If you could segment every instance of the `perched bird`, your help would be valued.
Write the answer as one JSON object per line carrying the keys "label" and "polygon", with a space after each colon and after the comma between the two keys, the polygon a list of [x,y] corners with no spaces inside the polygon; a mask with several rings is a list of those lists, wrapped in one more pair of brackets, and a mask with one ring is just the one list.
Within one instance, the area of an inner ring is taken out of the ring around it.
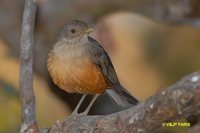
{"label": "perched bird", "polygon": [[89,33],[93,31],[93,29],[88,27],[86,23],[76,20],[74,20],[67,23],[59,33],[57,37],[57,40],[49,54],[47,63],[48,71],[49,71],[54,83],[59,87],[69,93],[77,93],[84,94],[73,112],[74,113],[78,113],[78,109],[85,98],[87,94],[95,95],[90,103],[86,109],[83,113],[87,114],[97,97],[102,93],[106,91],[111,98],[119,105],[123,107],[133,105],[139,102],[133,97],[132,97],[126,89],[122,87],[119,81],[114,68],[109,57],[107,53],[101,45],[94,39],[88,36]]}

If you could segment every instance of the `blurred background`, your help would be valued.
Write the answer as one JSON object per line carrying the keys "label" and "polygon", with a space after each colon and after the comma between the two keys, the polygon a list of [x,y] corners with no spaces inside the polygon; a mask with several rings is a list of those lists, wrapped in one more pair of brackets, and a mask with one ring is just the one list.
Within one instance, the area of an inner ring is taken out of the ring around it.
{"label": "blurred background", "polygon": [[[90,35],[97,39],[107,51],[111,58],[120,80],[123,86],[129,90],[138,100],[143,101],[158,91],[174,83],[182,77],[200,69],[200,28],[200,1],[196,0],[99,0],[38,0],[38,7],[36,21],[34,52],[34,89],[36,97],[36,106],[38,123],[40,127],[50,126],[57,120],[62,120],[69,115],[82,95],[68,94],[57,88],[52,82],[47,70],[46,61],[48,53],[56,39],[56,35],[60,28],[68,21],[73,19],[77,19],[85,21],[91,26],[95,27],[96,31]],[[18,132],[20,125],[20,107],[18,90],[19,82],[19,61],[18,63],[22,15],[24,3],[24,0],[1,0],[0,3],[0,103],[1,107],[0,114],[0,133],[9,133]],[[107,114],[121,110],[108,96],[102,95],[97,101],[90,114]],[[186,129],[176,129],[168,132],[182,132]]]}

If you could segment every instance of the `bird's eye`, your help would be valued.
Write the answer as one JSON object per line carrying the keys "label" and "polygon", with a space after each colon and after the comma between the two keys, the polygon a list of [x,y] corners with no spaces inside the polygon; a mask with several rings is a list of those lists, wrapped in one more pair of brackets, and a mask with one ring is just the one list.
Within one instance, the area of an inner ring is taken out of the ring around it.
{"label": "bird's eye", "polygon": [[71,29],[71,33],[75,33],[75,29]]}

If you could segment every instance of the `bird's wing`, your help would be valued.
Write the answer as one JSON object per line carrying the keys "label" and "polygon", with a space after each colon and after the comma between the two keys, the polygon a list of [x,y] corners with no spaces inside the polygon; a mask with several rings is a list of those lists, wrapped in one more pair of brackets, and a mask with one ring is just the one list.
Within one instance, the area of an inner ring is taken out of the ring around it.
{"label": "bird's wing", "polygon": [[102,73],[109,82],[110,84],[114,86],[119,85],[120,85],[119,81],[116,74],[115,70],[107,53],[104,49],[97,41],[92,38],[89,37],[89,44],[87,45],[91,45],[89,47],[89,52],[92,56],[92,61],[96,66]]}
{"label": "bird's wing", "polygon": [[138,102],[126,89],[121,86],[114,68],[110,59],[108,55],[102,46],[95,40],[91,38],[89,38],[89,44],[88,42],[89,47],[88,48],[89,52],[92,56],[92,61],[96,66],[102,73],[104,76],[112,86],[112,89],[106,91],[109,96],[119,105],[122,106],[128,106],[131,104],[135,104]]}

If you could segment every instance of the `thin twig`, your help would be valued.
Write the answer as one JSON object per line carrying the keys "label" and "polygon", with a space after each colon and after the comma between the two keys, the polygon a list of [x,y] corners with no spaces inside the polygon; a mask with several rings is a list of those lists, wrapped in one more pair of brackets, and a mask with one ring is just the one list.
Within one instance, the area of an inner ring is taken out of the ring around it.
{"label": "thin twig", "polygon": [[35,115],[35,99],[33,89],[33,52],[34,34],[35,15],[36,13],[36,0],[26,0],[24,9],[22,27],[21,39],[20,48],[20,97],[21,107],[22,119],[22,123],[20,132],[22,133],[31,131],[32,132],[38,132]]}

